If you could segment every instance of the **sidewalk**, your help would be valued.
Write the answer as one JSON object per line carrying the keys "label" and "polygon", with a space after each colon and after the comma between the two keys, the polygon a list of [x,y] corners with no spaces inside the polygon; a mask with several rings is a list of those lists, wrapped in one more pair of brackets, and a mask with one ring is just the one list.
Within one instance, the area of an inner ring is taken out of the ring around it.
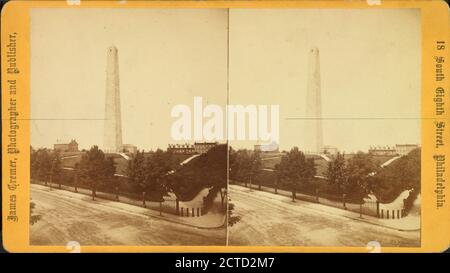
{"label": "sidewalk", "polygon": [[[160,212],[154,209],[147,208],[141,207],[143,206],[132,205],[118,201],[114,201],[97,196],[93,201],[90,195],[82,192],[88,190],[84,189],[78,188],[78,194],[70,190],[60,189],[54,186],[52,188],[37,183],[33,183],[29,185],[33,190],[44,191],[57,196],[70,199],[83,200],[81,201],[95,203],[99,205],[124,211],[123,212],[156,218],[167,221],[179,224],[202,229],[216,229],[224,227],[226,217],[224,214],[214,213],[208,213],[202,216],[190,217],[181,217],[174,214],[164,212],[160,216]],[[220,206],[220,196],[218,196],[219,200],[218,201]]]}
{"label": "sidewalk", "polygon": [[[365,222],[371,224],[388,228],[400,231],[415,231],[420,230],[420,215],[409,215],[403,218],[397,219],[382,219],[366,215],[362,215],[362,219],[359,214],[359,213],[317,203],[300,200],[290,203],[294,206],[300,206],[307,207],[314,210],[335,215],[337,215],[354,220]],[[286,196],[278,191],[278,194],[266,191],[259,191],[252,186],[252,190],[246,187],[235,184],[230,186],[236,190],[248,192],[253,192],[251,193],[267,199],[276,200],[286,202],[291,201],[291,197]]]}

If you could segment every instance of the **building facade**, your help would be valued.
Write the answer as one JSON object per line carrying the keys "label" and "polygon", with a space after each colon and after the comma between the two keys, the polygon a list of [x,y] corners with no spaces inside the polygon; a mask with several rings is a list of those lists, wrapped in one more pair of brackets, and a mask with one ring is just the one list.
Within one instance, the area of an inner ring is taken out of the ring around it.
{"label": "building facade", "polygon": [[207,152],[212,148],[218,145],[218,143],[216,142],[196,142],[195,141],[194,146],[195,153],[202,154]]}
{"label": "building facade", "polygon": [[55,151],[64,152],[77,152],[79,151],[78,146],[78,142],[77,144],[76,140],[72,139],[69,143],[60,143],[54,144],[54,149]]}
{"label": "building facade", "polygon": [[193,144],[194,145],[185,143],[186,144],[169,144],[167,150],[173,153],[178,154],[201,154],[205,153],[211,149],[212,148],[218,145],[218,143],[216,142],[196,142]]}
{"label": "building facade", "polygon": [[378,147],[370,147],[369,152],[370,154],[374,155],[395,156],[403,156],[409,154],[411,151],[420,147],[418,144],[397,144],[393,147],[388,146]]}
{"label": "building facade", "polygon": [[381,147],[370,147],[369,151],[368,151],[370,155],[387,156],[396,156],[397,154],[396,148],[387,146],[383,146]]}
{"label": "building facade", "polygon": [[396,144],[395,147],[395,149],[398,155],[402,155],[401,156],[409,154],[411,151],[417,148],[419,148],[419,145],[415,144]]}
{"label": "building facade", "polygon": [[169,144],[167,150],[175,154],[194,154],[195,152],[194,146],[186,143],[187,144]]}

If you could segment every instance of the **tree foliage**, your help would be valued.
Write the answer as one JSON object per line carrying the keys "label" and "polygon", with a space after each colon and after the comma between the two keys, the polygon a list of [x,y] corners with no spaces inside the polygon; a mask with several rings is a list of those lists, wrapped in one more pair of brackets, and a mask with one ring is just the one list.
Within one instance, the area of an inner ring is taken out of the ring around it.
{"label": "tree foliage", "polygon": [[98,187],[102,186],[107,183],[113,183],[114,179],[115,170],[115,166],[114,161],[112,157],[107,157],[97,146],[93,146],[90,150],[83,154],[81,160],[77,166],[77,170],[81,179],[85,180],[91,187],[95,191]]}
{"label": "tree foliage", "polygon": [[420,192],[421,186],[421,149],[418,148],[403,156],[377,172],[373,179],[372,186],[372,190],[377,197],[384,202],[389,202],[396,198],[402,191],[412,189],[417,192]]}
{"label": "tree foliage", "polygon": [[208,152],[197,157],[192,160],[185,165],[178,168],[173,174],[168,177],[169,185],[169,189],[175,193],[182,201],[184,199],[189,200],[195,194],[202,189],[206,187],[212,187],[220,189],[225,189],[227,185],[227,145],[217,145],[209,150]]}
{"label": "tree foliage", "polygon": [[297,147],[293,147],[290,151],[283,155],[280,162],[275,167],[275,171],[278,178],[279,182],[285,184],[290,188],[292,192],[292,197],[294,201],[295,195],[299,187],[307,185],[314,177],[316,173],[314,162],[312,159],[307,159],[304,154]]}
{"label": "tree foliage", "polygon": [[30,154],[30,174],[32,178],[35,178],[40,180],[47,181],[51,180],[55,181],[59,179],[62,171],[62,164],[60,155],[58,151],[53,151],[43,148],[37,150],[31,149]]}

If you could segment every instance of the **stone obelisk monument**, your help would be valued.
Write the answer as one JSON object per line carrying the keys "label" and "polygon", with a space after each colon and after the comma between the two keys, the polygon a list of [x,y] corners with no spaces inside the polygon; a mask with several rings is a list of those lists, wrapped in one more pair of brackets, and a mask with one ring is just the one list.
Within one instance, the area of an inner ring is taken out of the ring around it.
{"label": "stone obelisk monument", "polygon": [[315,47],[310,50],[309,55],[307,87],[306,110],[307,126],[305,134],[306,147],[306,151],[310,153],[321,153],[323,145],[322,117],[321,100],[320,72],[319,57],[319,50]]}
{"label": "stone obelisk monument", "polygon": [[104,135],[104,145],[103,149],[107,152],[119,152],[122,146],[122,139],[121,116],[120,98],[119,77],[118,52],[117,48],[114,46],[112,46],[107,49],[106,87],[105,108]]}

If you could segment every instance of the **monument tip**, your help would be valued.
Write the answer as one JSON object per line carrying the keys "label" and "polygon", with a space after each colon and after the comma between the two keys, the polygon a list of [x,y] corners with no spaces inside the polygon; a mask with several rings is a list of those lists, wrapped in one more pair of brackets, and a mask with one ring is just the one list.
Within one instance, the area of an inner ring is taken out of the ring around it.
{"label": "monument tip", "polygon": [[108,47],[108,51],[112,52],[113,51],[117,51],[118,50],[116,46],[113,44],[112,44]]}
{"label": "monument tip", "polygon": [[310,52],[313,53],[318,53],[319,51],[318,47],[314,46],[312,47],[311,48]]}

